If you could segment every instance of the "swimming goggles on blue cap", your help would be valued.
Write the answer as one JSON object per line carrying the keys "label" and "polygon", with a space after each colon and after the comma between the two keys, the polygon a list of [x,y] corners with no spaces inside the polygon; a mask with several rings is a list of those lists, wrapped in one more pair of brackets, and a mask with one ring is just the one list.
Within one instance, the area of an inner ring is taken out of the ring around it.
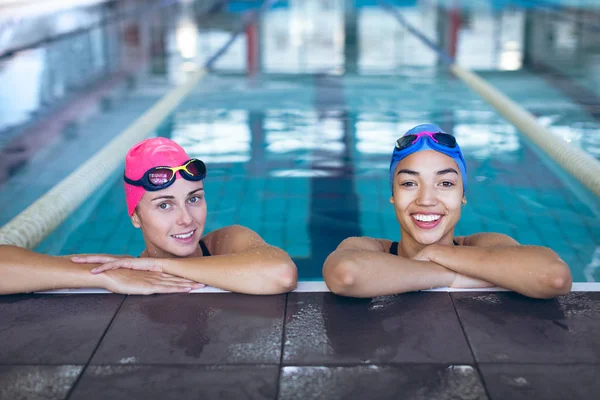
{"label": "swimming goggles on blue cap", "polygon": [[390,185],[393,189],[394,172],[399,161],[411,154],[419,151],[428,150],[433,150],[444,154],[454,159],[458,166],[462,177],[464,191],[466,191],[467,184],[466,165],[463,155],[454,136],[446,133],[434,124],[420,125],[410,130],[403,136],[397,140],[390,164]]}

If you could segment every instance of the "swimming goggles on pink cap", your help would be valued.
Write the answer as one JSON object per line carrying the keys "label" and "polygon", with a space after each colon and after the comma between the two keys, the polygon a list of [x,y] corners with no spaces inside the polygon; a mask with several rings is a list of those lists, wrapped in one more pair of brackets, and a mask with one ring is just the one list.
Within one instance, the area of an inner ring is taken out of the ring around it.
{"label": "swimming goggles on pink cap", "polygon": [[138,180],[131,180],[124,175],[124,181],[129,184],[135,186],[141,186],[147,191],[156,191],[164,189],[172,185],[176,178],[176,174],[179,170],[181,177],[189,181],[198,181],[203,180],[206,176],[206,167],[203,161],[194,158],[187,161],[183,165],[176,167],[158,166],[150,169]]}

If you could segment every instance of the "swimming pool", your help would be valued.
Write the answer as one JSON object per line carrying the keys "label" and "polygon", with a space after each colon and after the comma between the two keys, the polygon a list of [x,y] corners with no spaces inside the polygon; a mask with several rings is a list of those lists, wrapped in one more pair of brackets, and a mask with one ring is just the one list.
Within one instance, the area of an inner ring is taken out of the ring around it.
{"label": "swimming pool", "polygon": [[[284,62],[286,53],[270,42],[272,56],[265,66],[267,73],[249,81],[240,71],[234,47],[227,61],[221,62],[216,72],[205,78],[165,122],[157,133],[180,142],[191,154],[204,160],[209,170],[206,185],[208,209],[207,231],[229,224],[241,224],[256,230],[269,243],[286,249],[298,264],[300,280],[320,280],[323,260],[345,237],[362,235],[399,240],[399,228],[390,204],[387,174],[393,141],[407,129],[422,122],[434,122],[455,134],[467,158],[469,186],[466,206],[455,234],[464,235],[486,230],[509,234],[523,244],[550,246],[570,265],[575,282],[600,281],[600,211],[597,198],[565,174],[477,95],[432,62],[414,66],[401,56],[386,58],[386,46],[374,46],[384,62],[377,69],[363,59],[356,71],[342,74],[339,49],[329,59],[322,56],[328,44],[324,44],[319,57],[297,60],[294,69]],[[137,255],[144,249],[141,234],[128,222],[120,173],[116,173],[89,201],[36,249],[53,254],[97,252]],[[583,111],[576,102],[530,71],[481,72],[482,76],[529,110],[554,132],[568,134],[573,144],[599,156],[598,122]],[[364,30],[377,19],[367,16],[376,9],[366,9],[359,21]],[[270,11],[267,17],[285,22],[285,9]],[[427,15],[432,8],[421,5],[406,12]],[[416,42],[406,42],[416,54],[429,54]],[[323,27],[331,36],[335,45],[335,29]]]}
{"label": "swimming pool", "polygon": [[[263,79],[250,86],[243,78],[213,75],[207,78],[166,122],[160,133],[179,142],[194,156],[206,161],[209,173],[205,182],[209,210],[207,225],[209,231],[228,224],[241,224],[256,230],[269,243],[286,249],[298,264],[300,280],[319,280],[324,258],[346,237],[358,235],[399,239],[399,229],[389,199],[390,194],[387,178],[392,143],[404,130],[423,121],[434,121],[457,136],[466,156],[470,183],[465,207],[456,234],[461,235],[482,231],[502,232],[515,237],[521,244],[551,246],[572,268],[574,280],[580,282],[600,279],[593,263],[600,237],[600,219],[595,211],[564,184],[565,177],[558,176],[516,130],[459,81],[449,79],[440,71],[408,71],[391,76],[349,77],[321,75],[300,78],[293,76]],[[115,178],[97,201],[97,206],[56,252],[61,254],[98,251],[121,254],[138,254],[144,249],[141,235],[128,221],[120,176]],[[39,247],[46,251],[56,239],[51,236]]]}

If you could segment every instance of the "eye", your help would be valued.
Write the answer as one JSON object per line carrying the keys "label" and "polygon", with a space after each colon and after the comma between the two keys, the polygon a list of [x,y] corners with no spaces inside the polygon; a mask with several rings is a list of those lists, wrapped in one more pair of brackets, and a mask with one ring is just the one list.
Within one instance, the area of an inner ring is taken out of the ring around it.
{"label": "eye", "polygon": [[197,195],[191,196],[188,200],[187,199],[188,203],[193,204],[200,203],[204,196],[203,194],[199,195]]}
{"label": "eye", "polygon": [[163,202],[158,205],[159,208],[163,210],[167,210],[171,208],[171,205],[167,203]]}
{"label": "eye", "polygon": [[409,182],[405,182],[401,183],[401,186],[408,187],[412,187],[416,186],[416,183],[412,181],[407,181]]}
{"label": "eye", "polygon": [[456,185],[452,182],[448,181],[445,181],[441,182],[441,184],[443,187],[452,187]]}

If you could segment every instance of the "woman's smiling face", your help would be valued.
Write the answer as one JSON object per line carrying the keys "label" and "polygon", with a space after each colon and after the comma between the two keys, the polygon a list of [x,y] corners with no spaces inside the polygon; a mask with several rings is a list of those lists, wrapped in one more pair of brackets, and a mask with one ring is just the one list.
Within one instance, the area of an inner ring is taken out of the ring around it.
{"label": "woman's smiling face", "polygon": [[183,179],[177,179],[172,185],[165,189],[153,192],[146,192],[139,203],[132,218],[134,226],[141,228],[143,233],[148,255],[155,257],[167,257],[171,256],[182,257],[197,255],[199,251],[199,241],[202,236],[207,216],[207,208],[204,194],[203,181],[194,182]]}
{"label": "woman's smiling face", "polygon": [[427,150],[411,154],[400,161],[394,171],[393,194],[390,201],[394,206],[397,219],[400,223],[403,241],[408,236],[422,245],[427,245],[438,243],[447,245],[452,244],[454,229],[460,218],[462,205],[466,203],[464,196],[462,178],[456,163],[450,156],[431,150]]}

